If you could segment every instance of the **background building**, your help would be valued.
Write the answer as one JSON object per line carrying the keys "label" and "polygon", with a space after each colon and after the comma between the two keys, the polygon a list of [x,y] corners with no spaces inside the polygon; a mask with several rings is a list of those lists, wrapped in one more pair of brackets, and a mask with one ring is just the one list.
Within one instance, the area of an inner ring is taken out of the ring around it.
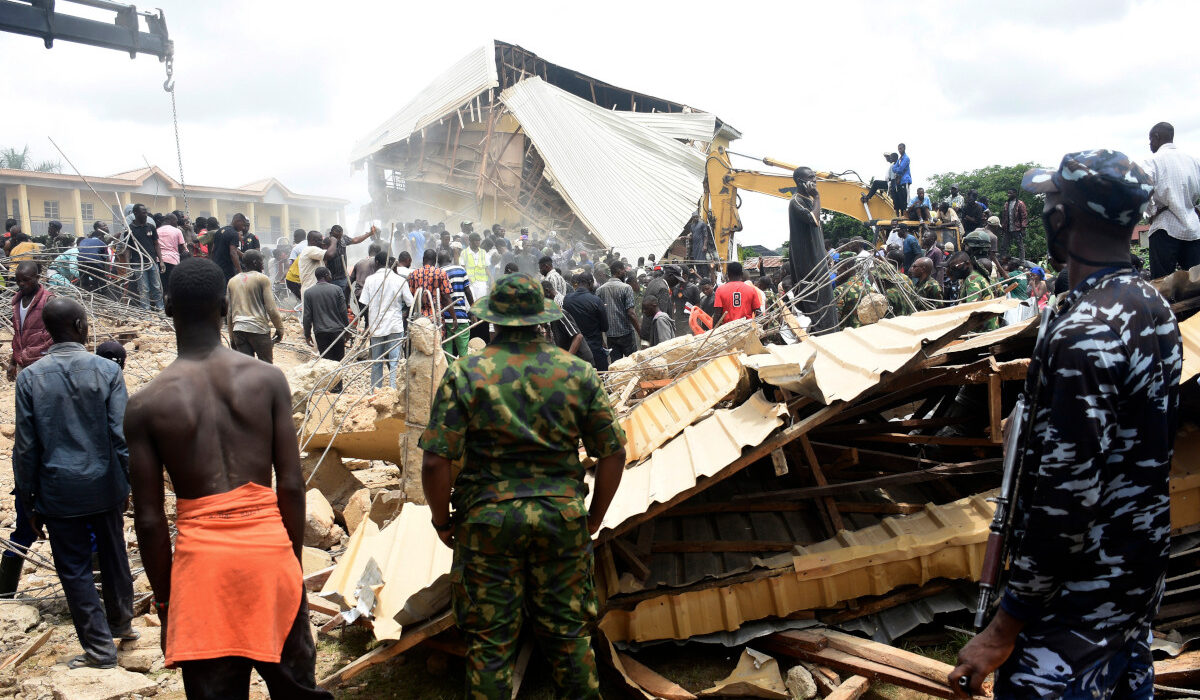
{"label": "background building", "polygon": [[[98,199],[79,175],[6,169],[0,169],[0,216],[19,220],[23,230],[34,236],[45,234],[48,221],[62,221],[64,231],[77,235],[91,230],[94,221],[115,222],[126,204],[143,203],[154,213],[185,209],[183,187],[158,167],[152,166],[103,177],[86,176],[87,182],[102,196]],[[213,216],[226,225],[236,213],[243,213],[251,222],[251,230],[264,241],[289,234],[296,228],[325,231],[335,224],[342,224],[347,200],[293,193],[273,177],[238,187],[187,186],[188,212],[192,218]]]}

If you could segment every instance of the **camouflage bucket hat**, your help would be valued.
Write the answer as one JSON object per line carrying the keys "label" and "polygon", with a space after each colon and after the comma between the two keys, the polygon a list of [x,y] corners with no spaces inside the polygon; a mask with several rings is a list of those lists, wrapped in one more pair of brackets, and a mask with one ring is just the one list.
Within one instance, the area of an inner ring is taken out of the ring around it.
{"label": "camouflage bucket hat", "polygon": [[1150,178],[1141,167],[1119,151],[1099,149],[1066,154],[1057,169],[1029,169],[1022,179],[1022,188],[1031,193],[1060,193],[1066,201],[1089,211],[1095,216],[1122,226],[1133,226],[1142,218],[1153,190]]}
{"label": "camouflage bucket hat", "polygon": [[481,319],[500,326],[527,326],[548,323],[562,318],[562,312],[553,300],[545,299],[540,282],[529,275],[521,273],[515,273],[500,278],[489,295],[475,302],[470,312]]}

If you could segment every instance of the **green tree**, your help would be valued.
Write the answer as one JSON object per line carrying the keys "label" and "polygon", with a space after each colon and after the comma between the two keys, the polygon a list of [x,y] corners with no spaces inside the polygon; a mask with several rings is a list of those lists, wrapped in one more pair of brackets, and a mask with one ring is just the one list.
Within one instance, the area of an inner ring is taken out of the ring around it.
{"label": "green tree", "polygon": [[0,148],[0,168],[58,173],[62,172],[62,163],[58,161],[42,161],[34,163],[30,155],[29,145],[25,145],[21,150],[11,147]]}
{"label": "green tree", "polygon": [[822,230],[824,237],[836,246],[849,239],[857,237],[870,241],[873,237],[871,230],[866,224],[854,218],[844,214],[827,210],[822,210]]}
{"label": "green tree", "polygon": [[999,216],[1001,208],[1007,199],[1007,189],[1017,189],[1018,196],[1027,206],[1029,222],[1025,237],[1026,255],[1029,260],[1040,261],[1046,256],[1045,233],[1041,216],[1043,208],[1043,199],[1023,191],[1020,187],[1022,177],[1028,169],[1043,166],[1033,163],[1023,163],[1010,166],[993,165],[966,172],[951,172],[935,174],[930,177],[927,193],[933,203],[948,201],[950,194],[950,187],[955,184],[964,196],[970,190],[976,190],[981,197],[986,198],[992,214]]}

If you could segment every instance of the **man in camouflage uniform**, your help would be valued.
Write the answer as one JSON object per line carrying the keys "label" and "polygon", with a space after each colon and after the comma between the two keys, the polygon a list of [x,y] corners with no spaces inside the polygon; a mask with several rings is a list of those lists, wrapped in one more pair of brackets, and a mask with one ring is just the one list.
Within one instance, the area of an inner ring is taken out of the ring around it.
{"label": "man in camouflage uniform", "polygon": [[933,308],[940,308],[944,298],[942,287],[934,277],[934,264],[931,258],[924,257],[916,259],[911,270],[914,280],[914,291],[917,296],[930,302]]}
{"label": "man in camouflage uniform", "polygon": [[1032,169],[1025,174],[1023,188],[1046,197],[1044,211],[1048,250],[1055,260],[1069,260],[1070,280],[1081,280],[1059,306],[1030,365],[1025,393],[1034,400],[1029,439],[1021,445],[1024,471],[1017,495],[1008,582],[993,621],[963,649],[949,679],[952,689],[963,676],[977,693],[986,674],[997,668],[996,698],[1150,698],[1154,694],[1150,628],[1162,598],[1169,553],[1169,470],[1176,431],[1182,349],[1176,321],[1166,301],[1131,268],[1128,247],[1133,227],[1140,221],[1153,187],[1143,169],[1119,152],[1100,150],[1067,154],[1057,170]]}
{"label": "man in camouflage uniform", "polygon": [[[499,279],[490,295],[474,304],[471,313],[501,330],[491,344],[479,354],[460,358],[448,367],[433,402],[429,424],[419,443],[424,452],[423,487],[440,538],[455,551],[452,573],[452,601],[457,623],[467,640],[467,698],[510,699],[514,659],[523,622],[527,619],[552,670],[558,698],[600,698],[590,633],[598,608],[593,585],[591,535],[597,531],[623,473],[625,437],[594,367],[545,341],[537,326],[563,317],[556,304],[544,298],[540,283],[528,274],[513,274]],[[598,460],[590,513],[585,507],[586,486],[578,449],[581,438],[589,455]],[[462,459],[463,465],[451,490],[451,463]]]}
{"label": "man in camouflage uniform", "polygon": [[[976,231],[962,240],[966,250],[953,254],[947,266],[947,274],[960,281],[960,285],[958,299],[960,303],[986,300],[995,298],[995,294],[986,272],[978,262],[980,258],[986,258],[990,250],[990,239]],[[993,318],[983,326],[983,330],[993,330],[999,327],[999,319]]]}
{"label": "man in camouflage uniform", "polygon": [[862,325],[857,312],[860,304],[870,291],[863,279],[864,276],[851,259],[839,276],[839,282],[835,291],[840,328],[856,328]]}
{"label": "man in camouflage uniform", "polygon": [[914,293],[914,289],[907,276],[897,271],[895,278],[884,279],[885,294],[889,307],[891,316],[895,317],[908,315],[915,312],[912,300]]}

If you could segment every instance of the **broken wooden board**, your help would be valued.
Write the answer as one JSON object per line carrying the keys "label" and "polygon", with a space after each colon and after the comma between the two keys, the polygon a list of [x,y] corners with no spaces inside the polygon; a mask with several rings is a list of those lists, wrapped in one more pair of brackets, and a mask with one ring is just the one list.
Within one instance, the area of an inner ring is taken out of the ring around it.
{"label": "broken wooden board", "polygon": [[323,688],[333,688],[351,679],[371,667],[401,654],[433,636],[450,628],[454,623],[453,615],[449,610],[404,634],[397,640],[377,647],[328,676],[320,680],[318,685]]}
{"label": "broken wooden board", "polygon": [[1176,657],[1161,660],[1154,663],[1155,683],[1170,686],[1177,686],[1200,681],[1200,651],[1192,651],[1183,653]]}
{"label": "broken wooden board", "polygon": [[0,664],[0,670],[19,665],[32,656],[47,642],[53,633],[55,627],[49,627],[20,650],[11,655]]}
{"label": "broken wooden board", "polygon": [[862,676],[855,675],[847,679],[830,693],[824,700],[856,700],[862,696],[870,687],[870,680]]}
{"label": "broken wooden board", "polygon": [[954,697],[944,679],[942,683],[936,683],[911,672],[861,658],[848,653],[832,649],[813,649],[806,643],[798,643],[788,638],[784,632],[759,639],[756,643],[774,653],[830,667],[836,670],[863,677],[869,680],[890,683],[938,697],[949,698]]}
{"label": "broken wooden board", "polygon": [[682,687],[657,673],[630,656],[615,651],[610,642],[609,646],[614,665],[626,680],[635,686],[648,698],[658,698],[662,700],[695,700],[696,696]]}

